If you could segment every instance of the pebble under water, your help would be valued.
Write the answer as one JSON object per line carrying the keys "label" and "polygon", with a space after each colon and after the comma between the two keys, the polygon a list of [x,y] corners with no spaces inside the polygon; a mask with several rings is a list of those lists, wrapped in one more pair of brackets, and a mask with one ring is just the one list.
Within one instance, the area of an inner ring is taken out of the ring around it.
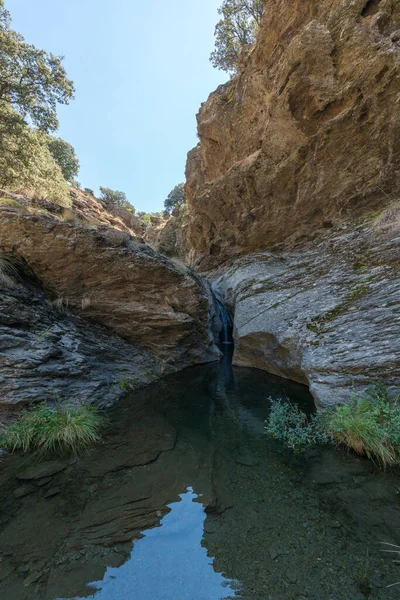
{"label": "pebble under water", "polygon": [[334,448],[317,448],[297,456],[266,435],[264,424],[269,412],[269,397],[287,397],[311,411],[313,402],[306,388],[273,377],[258,370],[232,368],[228,356],[222,363],[192,368],[131,394],[109,412],[110,423],[105,442],[80,459],[53,459],[40,464],[25,456],[5,456],[1,462],[0,499],[0,599],[5,600],[52,600],[94,598],[98,600],[214,600],[229,598],[248,600],[389,600],[400,597],[400,586],[386,587],[400,580],[400,566],[392,562],[396,555],[385,553],[383,543],[400,544],[400,478],[397,472],[379,473],[370,461]]}

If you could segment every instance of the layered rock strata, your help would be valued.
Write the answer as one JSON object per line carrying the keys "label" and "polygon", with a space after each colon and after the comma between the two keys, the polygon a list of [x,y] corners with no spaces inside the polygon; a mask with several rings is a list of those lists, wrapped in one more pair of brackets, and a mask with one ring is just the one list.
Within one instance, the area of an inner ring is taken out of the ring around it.
{"label": "layered rock strata", "polygon": [[[138,239],[124,232],[111,228],[95,229],[62,222],[51,216],[23,214],[4,209],[0,215],[0,257],[9,259],[19,272],[4,272],[1,282],[0,353],[3,382],[1,403],[14,403],[45,399],[60,393],[79,397],[84,400],[110,400],[117,390],[119,380],[151,380],[151,375],[172,372],[190,365],[217,359],[219,354],[209,325],[216,317],[208,288],[199,278],[156,253]],[[103,391],[110,384],[109,392]]]}
{"label": "layered rock strata", "polygon": [[349,400],[353,391],[358,393],[379,379],[395,391],[400,390],[400,244],[399,231],[385,230],[374,222],[353,227],[344,226],[335,231],[324,234],[319,241],[302,250],[278,253],[262,252],[237,259],[214,273],[214,286],[234,313],[234,364],[262,369],[274,374],[308,385],[317,403],[321,405],[332,405]]}

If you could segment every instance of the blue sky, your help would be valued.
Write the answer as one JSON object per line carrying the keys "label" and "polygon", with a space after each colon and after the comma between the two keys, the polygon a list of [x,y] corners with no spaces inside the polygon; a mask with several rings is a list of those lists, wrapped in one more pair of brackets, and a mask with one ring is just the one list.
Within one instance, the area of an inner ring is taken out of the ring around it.
{"label": "blue sky", "polygon": [[65,66],[76,87],[76,99],[68,106],[59,108],[60,129],[57,134],[71,143],[75,148],[81,163],[79,179],[83,186],[98,190],[99,185],[124,191],[137,210],[156,211],[161,209],[165,198],[174,185],[184,180],[184,170],[187,152],[197,143],[195,114],[210,92],[227,79],[227,75],[214,69],[208,61],[214,42],[214,28],[218,18],[217,9],[223,0],[112,0],[4,0],[12,16],[14,29],[25,35],[26,41],[53,53],[65,55]]}

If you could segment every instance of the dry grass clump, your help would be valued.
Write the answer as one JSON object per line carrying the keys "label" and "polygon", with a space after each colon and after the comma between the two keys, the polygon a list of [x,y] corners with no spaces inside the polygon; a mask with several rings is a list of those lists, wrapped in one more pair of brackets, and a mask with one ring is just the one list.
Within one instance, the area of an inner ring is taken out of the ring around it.
{"label": "dry grass clump", "polygon": [[400,233],[400,200],[393,200],[389,205],[374,218],[372,226],[375,231],[379,232],[396,233]]}

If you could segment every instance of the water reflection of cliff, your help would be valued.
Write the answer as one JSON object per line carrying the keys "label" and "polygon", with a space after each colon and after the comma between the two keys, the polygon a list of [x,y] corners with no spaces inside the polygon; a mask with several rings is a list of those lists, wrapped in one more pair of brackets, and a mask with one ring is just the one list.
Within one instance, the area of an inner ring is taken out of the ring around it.
{"label": "water reflection of cliff", "polygon": [[232,369],[229,359],[221,364],[192,369],[135,394],[112,411],[107,442],[79,461],[53,466],[54,474],[29,480],[16,480],[15,475],[23,476],[29,464],[15,456],[2,461],[0,555],[0,597],[6,600],[50,600],[92,596],[109,600],[125,597],[134,586],[133,600],[174,600],[185,598],[204,600],[233,597],[249,600],[304,598],[311,600],[360,600],[364,598],[357,573],[368,571],[367,582],[375,599],[395,598],[396,590],[386,590],[384,586],[397,580],[396,570],[378,551],[378,541],[397,542],[400,538],[400,521],[395,490],[400,482],[394,476],[376,474],[371,463],[327,450],[303,459],[291,456],[263,433],[268,409],[267,397],[287,394],[306,405],[311,400],[304,389],[247,369]]}

